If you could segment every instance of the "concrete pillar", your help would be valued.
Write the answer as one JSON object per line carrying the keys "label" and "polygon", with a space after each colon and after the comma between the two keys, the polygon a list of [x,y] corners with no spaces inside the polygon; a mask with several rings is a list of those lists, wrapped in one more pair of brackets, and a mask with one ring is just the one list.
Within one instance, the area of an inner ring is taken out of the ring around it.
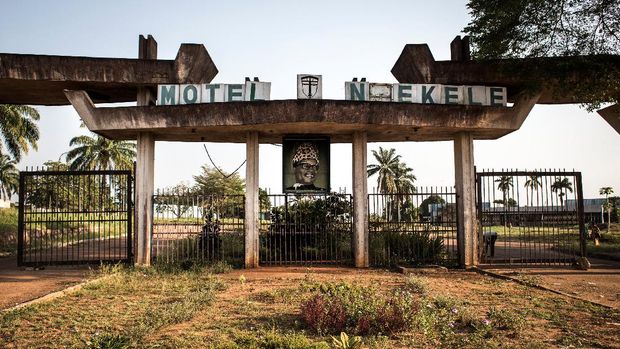
{"label": "concrete pillar", "polygon": [[470,132],[458,133],[454,140],[455,178],[457,197],[458,216],[457,239],[459,254],[459,261],[462,267],[467,268],[478,265],[478,243],[475,192],[475,179],[474,160],[473,137]]}
{"label": "concrete pillar", "polygon": [[369,266],[368,231],[368,199],[367,176],[367,136],[366,132],[356,132],[353,134],[352,151],[353,164],[352,169],[353,197],[354,201],[353,214],[353,249],[355,266],[359,268],[365,268]]}
{"label": "concrete pillar", "polygon": [[[134,263],[137,265],[149,266],[151,261],[151,243],[153,222],[152,201],[154,190],[154,155],[155,143],[153,134],[144,132],[138,134],[137,141],[137,157],[135,179],[135,235],[136,247]],[[153,37],[149,35],[147,39],[140,34],[139,41],[139,59],[157,59],[157,43]],[[145,106],[154,104],[156,99],[155,91],[148,88],[140,87],[137,92],[137,106]]]}
{"label": "concrete pillar", "polygon": [[246,147],[246,184],[245,207],[245,268],[255,268],[259,266],[259,170],[259,152],[258,131],[247,132]]}
{"label": "concrete pillar", "polygon": [[136,226],[135,233],[137,242],[135,264],[147,266],[151,264],[151,243],[153,218],[152,211],[152,200],[154,188],[154,151],[155,143],[152,133],[139,133],[137,141],[137,161],[135,177],[135,214]]}

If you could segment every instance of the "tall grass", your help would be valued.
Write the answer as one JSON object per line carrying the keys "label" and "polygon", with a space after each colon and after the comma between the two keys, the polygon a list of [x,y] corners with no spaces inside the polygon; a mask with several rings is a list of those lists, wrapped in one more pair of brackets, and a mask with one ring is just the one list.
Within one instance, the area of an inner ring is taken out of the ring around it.
{"label": "tall grass", "polygon": [[17,240],[18,214],[18,210],[15,208],[7,208],[3,209],[0,209],[0,255],[5,254],[14,254],[16,250]]}

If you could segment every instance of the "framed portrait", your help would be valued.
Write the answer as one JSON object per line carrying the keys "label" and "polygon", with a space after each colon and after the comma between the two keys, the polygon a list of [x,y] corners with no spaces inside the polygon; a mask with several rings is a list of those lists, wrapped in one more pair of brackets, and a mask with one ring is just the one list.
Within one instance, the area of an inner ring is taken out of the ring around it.
{"label": "framed portrait", "polygon": [[288,193],[330,193],[330,139],[327,137],[294,137],[292,136],[283,138],[283,192]]}

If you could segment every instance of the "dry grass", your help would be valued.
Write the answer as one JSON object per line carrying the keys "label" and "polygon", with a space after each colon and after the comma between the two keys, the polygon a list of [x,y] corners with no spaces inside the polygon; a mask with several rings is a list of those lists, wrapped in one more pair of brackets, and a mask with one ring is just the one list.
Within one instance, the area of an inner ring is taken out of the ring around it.
{"label": "dry grass", "polygon": [[136,270],[111,272],[112,276],[77,293],[49,303],[2,315],[0,323],[0,347],[86,347],[94,345],[121,348],[124,342],[132,346],[154,348],[330,348],[331,336],[317,334],[308,330],[301,319],[300,304],[311,296],[318,285],[330,283],[342,283],[388,291],[397,288],[415,293],[422,305],[410,330],[389,337],[380,335],[362,337],[365,348],[454,347],[484,348],[505,347],[528,348],[567,347],[620,347],[620,313],[517,284],[462,271],[413,277],[383,271],[336,268],[262,268],[256,271],[238,270],[215,276],[207,270],[196,269],[190,272],[163,272]]}

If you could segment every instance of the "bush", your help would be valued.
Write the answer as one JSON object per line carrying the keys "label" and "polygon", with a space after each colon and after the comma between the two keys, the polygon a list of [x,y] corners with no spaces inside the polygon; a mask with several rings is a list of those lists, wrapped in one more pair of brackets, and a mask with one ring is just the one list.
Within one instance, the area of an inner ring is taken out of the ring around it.
{"label": "bush", "polygon": [[0,209],[0,253],[15,253],[17,245],[17,238],[18,212],[16,208],[9,208],[5,209]]}
{"label": "bush", "polygon": [[365,287],[355,286],[345,283],[337,284],[320,284],[313,287],[314,294],[306,301],[301,304],[301,315],[303,320],[309,328],[319,333],[337,334],[345,330],[349,333],[361,335],[378,334],[392,334],[409,329],[412,324],[412,320],[419,308],[419,301],[412,293],[407,291],[395,290],[388,294],[383,294],[373,287]]}
{"label": "bush", "polygon": [[86,343],[86,347],[94,349],[127,349],[132,347],[130,338],[125,336],[120,335],[116,335],[105,333],[94,336],[89,343]]}

